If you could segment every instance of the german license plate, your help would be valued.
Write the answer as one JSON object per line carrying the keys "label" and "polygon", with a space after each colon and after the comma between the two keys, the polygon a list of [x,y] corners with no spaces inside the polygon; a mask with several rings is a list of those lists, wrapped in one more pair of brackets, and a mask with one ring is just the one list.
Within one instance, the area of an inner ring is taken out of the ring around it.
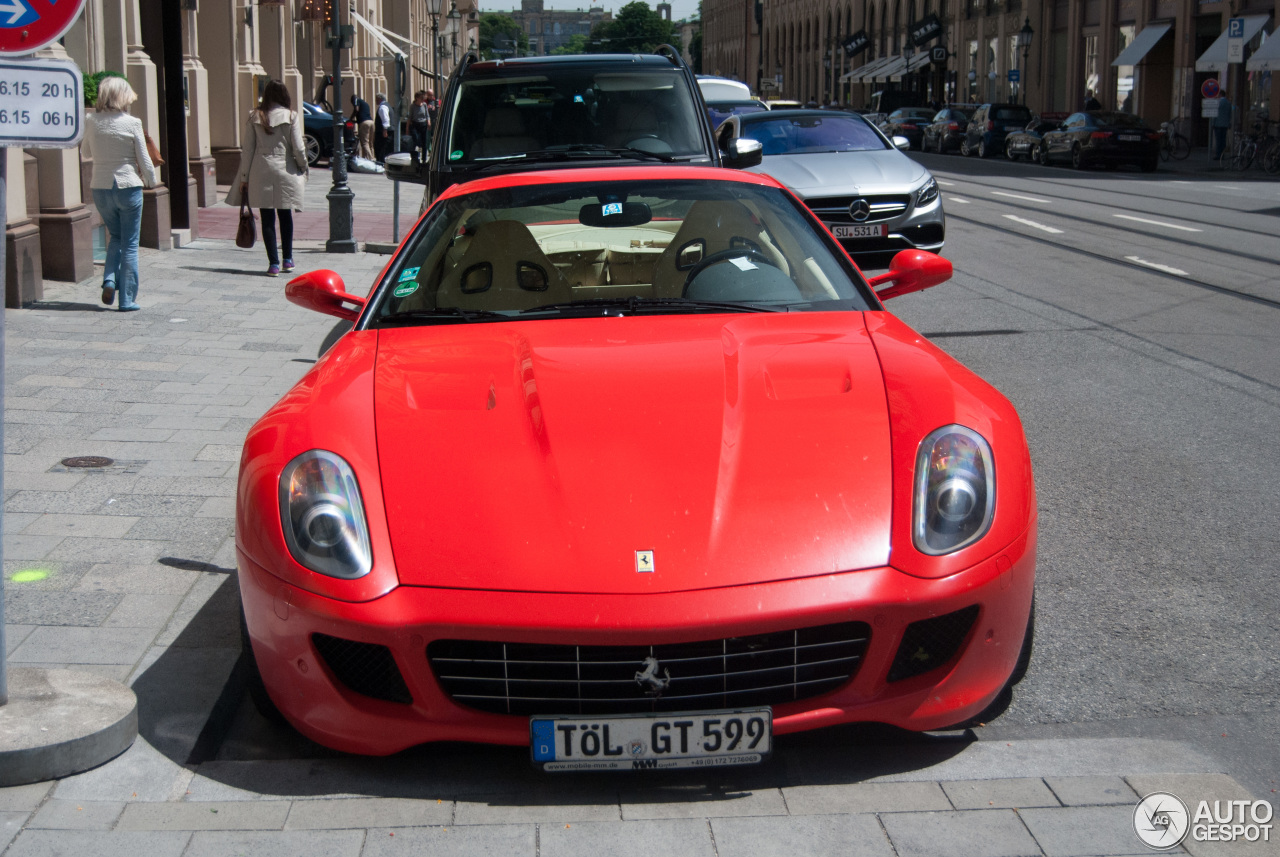
{"label": "german license plate", "polygon": [[1140,135],[1125,135],[1121,134],[1123,135],[1118,135],[1118,140],[1125,142],[1140,142],[1142,138]]}
{"label": "german license plate", "polygon": [[621,715],[598,717],[534,717],[530,719],[531,751],[534,766],[549,771],[635,770],[733,766],[759,763],[771,753],[772,714],[769,707],[747,709],[655,715]]}
{"label": "german license plate", "polygon": [[834,236],[839,239],[850,239],[883,237],[887,236],[887,225],[882,224],[878,225],[863,224],[855,225],[844,225],[836,224],[830,226]]}
{"label": "german license plate", "polygon": [[1005,128],[1006,132],[1010,133],[1017,132],[1022,130],[1022,126],[1006,126]]}

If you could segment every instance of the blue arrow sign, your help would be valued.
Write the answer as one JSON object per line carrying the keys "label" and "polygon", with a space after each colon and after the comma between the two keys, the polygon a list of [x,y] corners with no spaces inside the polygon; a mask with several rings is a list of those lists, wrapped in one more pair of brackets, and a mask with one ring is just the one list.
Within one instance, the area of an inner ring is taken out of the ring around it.
{"label": "blue arrow sign", "polygon": [[0,28],[9,29],[28,26],[38,20],[40,16],[26,0],[0,0]]}

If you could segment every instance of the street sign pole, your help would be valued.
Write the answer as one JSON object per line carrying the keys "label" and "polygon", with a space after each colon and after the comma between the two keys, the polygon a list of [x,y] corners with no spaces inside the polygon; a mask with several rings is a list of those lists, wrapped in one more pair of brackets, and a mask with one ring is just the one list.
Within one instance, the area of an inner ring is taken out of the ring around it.
{"label": "street sign pole", "polygon": [[335,1],[332,5],[332,14],[330,36],[332,40],[333,59],[332,70],[334,92],[333,111],[333,144],[330,157],[332,186],[327,196],[329,211],[329,238],[326,244],[326,251],[333,253],[355,253],[357,248],[354,238],[353,207],[354,194],[347,183],[347,161],[345,145],[345,131],[344,108],[342,100],[341,53],[346,35],[342,26],[342,7],[346,4]]}
{"label": "street sign pole", "polygon": [[[5,635],[5,608],[4,575],[0,571],[0,706],[5,706],[8,702],[7,665],[7,647]],[[7,147],[0,148],[0,224],[7,224]],[[4,400],[4,313],[0,311],[0,401]],[[0,272],[7,271],[7,241],[0,241]],[[3,468],[0,468],[0,496],[3,496]],[[0,538],[0,570],[3,566],[3,542]],[[0,446],[4,440],[3,421],[0,419]],[[3,506],[0,506],[0,531],[3,525]]]}

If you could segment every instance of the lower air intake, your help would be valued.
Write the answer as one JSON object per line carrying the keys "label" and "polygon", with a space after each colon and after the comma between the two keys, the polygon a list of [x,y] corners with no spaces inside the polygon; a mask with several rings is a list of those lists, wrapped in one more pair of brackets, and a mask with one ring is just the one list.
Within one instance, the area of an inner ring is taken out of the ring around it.
{"label": "lower air intake", "polygon": [[412,697],[390,651],[386,646],[349,640],[318,633],[314,633],[311,638],[317,651],[335,677],[354,692],[377,699],[404,704],[412,704]]}
{"label": "lower air intake", "polygon": [[952,659],[963,643],[976,619],[979,611],[978,604],[931,619],[914,622],[908,625],[888,675],[888,682],[899,681],[925,673],[942,666]]}

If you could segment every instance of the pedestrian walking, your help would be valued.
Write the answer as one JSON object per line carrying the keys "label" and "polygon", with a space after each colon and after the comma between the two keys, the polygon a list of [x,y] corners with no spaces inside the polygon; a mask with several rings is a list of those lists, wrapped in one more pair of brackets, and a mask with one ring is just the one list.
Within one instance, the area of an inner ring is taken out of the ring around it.
{"label": "pedestrian walking", "polygon": [[415,95],[409,112],[410,128],[413,140],[413,146],[420,161],[426,159],[431,128],[429,108],[426,102],[427,94],[426,90],[419,90]]}
{"label": "pedestrian walking", "polygon": [[392,135],[391,112],[384,93],[377,93],[375,99],[376,103],[375,134],[375,155],[377,162],[383,163],[392,143]]}
{"label": "pedestrian walking", "polygon": [[1212,158],[1216,159],[1221,157],[1226,147],[1227,134],[1233,124],[1235,109],[1224,87],[1219,93],[1217,112],[1212,121],[1212,127],[1214,146]]}
{"label": "pedestrian walking", "polygon": [[428,110],[429,121],[432,128],[436,127],[439,103],[435,96],[434,92],[430,87],[426,91],[425,99]]}
{"label": "pedestrian walking", "polygon": [[118,310],[124,312],[140,310],[136,301],[138,289],[138,248],[143,206],[143,189],[157,185],[156,169],[149,155],[141,121],[127,112],[138,96],[124,77],[106,77],[99,85],[95,114],[87,116],[83,150],[86,158],[93,158],[93,167],[90,185],[94,203],[108,232],[101,301],[109,307],[118,298]]}
{"label": "pedestrian walking", "polygon": [[351,101],[353,112],[350,118],[356,123],[358,138],[356,153],[359,156],[373,161],[376,158],[372,143],[372,139],[374,124],[373,117],[368,103],[355,94],[351,94]]}
{"label": "pedestrian walking", "polygon": [[267,83],[258,108],[250,112],[242,138],[242,151],[239,171],[226,200],[230,205],[239,206],[246,197],[251,207],[260,209],[263,241],[269,261],[267,276],[277,276],[281,270],[281,258],[278,254],[276,224],[278,218],[284,272],[292,271],[293,211],[301,211],[308,170],[301,116],[291,109],[291,97],[283,82],[273,79]]}
{"label": "pedestrian walking", "polygon": [[1086,100],[1084,104],[1084,112],[1097,111],[1103,109],[1100,103],[1097,99],[1094,92],[1091,90],[1088,91]]}

